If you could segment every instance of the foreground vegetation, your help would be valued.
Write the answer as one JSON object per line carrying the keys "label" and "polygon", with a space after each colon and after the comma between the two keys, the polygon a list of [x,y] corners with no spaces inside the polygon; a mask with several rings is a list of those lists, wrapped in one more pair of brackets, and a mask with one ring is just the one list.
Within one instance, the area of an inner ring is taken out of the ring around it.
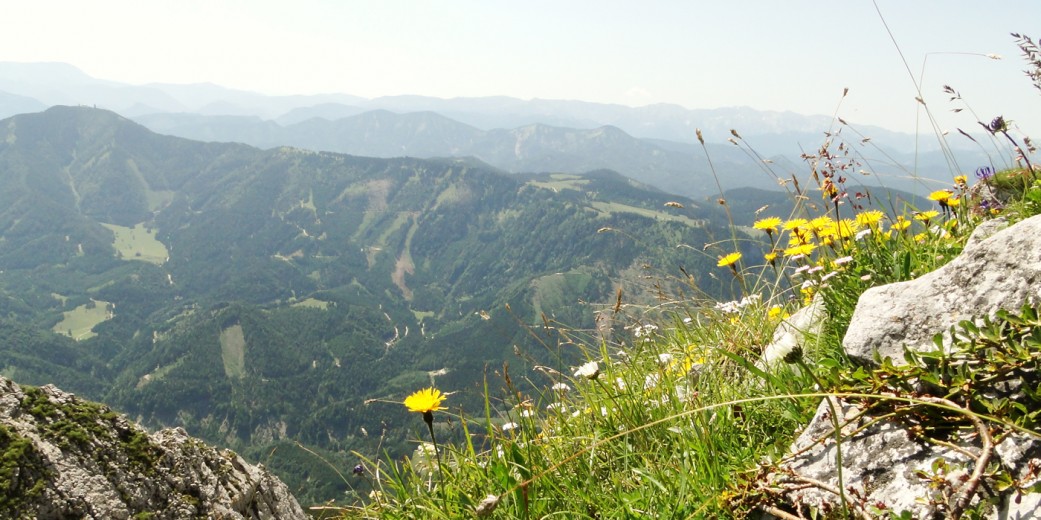
{"label": "foreground vegetation", "polygon": [[[485,376],[483,410],[453,405],[453,394],[426,387],[407,398],[400,413],[417,412],[413,455],[395,460],[378,453],[355,453],[359,462],[344,479],[351,484],[353,505],[312,508],[316,516],[346,518],[743,518],[766,511],[785,518],[848,516],[910,518],[910,512],[881,511],[868,504],[848,504],[836,511],[816,511],[788,503],[768,484],[765,476],[780,467],[798,430],[808,423],[825,394],[875,401],[882,395],[928,381],[945,401],[924,397],[888,405],[904,414],[910,410],[936,424],[974,426],[986,415],[996,437],[1015,430],[1037,436],[1038,397],[1030,390],[1022,403],[963,390],[1005,374],[1012,367],[1037,370],[1041,328],[1037,308],[1009,309],[980,326],[964,324],[942,348],[948,357],[978,360],[975,370],[951,372],[935,353],[909,354],[901,368],[883,360],[877,370],[853,365],[840,345],[860,295],[870,287],[912,279],[938,268],[958,255],[978,223],[999,216],[1013,222],[1041,213],[1041,187],[1027,155],[1008,134],[1008,125],[1000,117],[985,126],[996,139],[1013,141],[1013,166],[998,172],[988,165],[969,173],[953,172],[951,184],[929,194],[926,208],[846,191],[844,173],[852,162],[829,140],[809,161],[812,182],[786,179],[795,208],[784,214],[762,207],[751,226],[734,226],[730,238],[706,245],[707,254],[715,255],[719,278],[729,280],[734,300],[723,302],[700,295],[696,287],[649,310],[625,304],[621,292],[610,314],[611,327],[576,331],[549,321],[531,332],[560,360],[577,353],[583,364],[536,365],[531,373],[514,373],[507,364]],[[768,359],[763,354],[779,325],[801,309],[823,309],[816,325],[801,330],[802,344]],[[981,514],[985,501],[973,507],[937,493],[938,508],[950,517]],[[998,467],[990,475],[1002,490],[1034,492]]]}
{"label": "foreground vegetation", "polygon": [[[316,509],[348,518],[453,518],[494,515],[499,518],[624,518],[649,516],[675,518],[743,518],[764,506],[779,511],[759,479],[783,459],[797,429],[809,422],[824,392],[843,395],[881,393],[880,380],[897,386],[912,376],[888,363],[874,372],[851,366],[839,346],[858,296],[868,287],[909,279],[933,270],[957,255],[977,223],[998,214],[1015,221],[1041,211],[1041,183],[1031,181],[1026,170],[1008,170],[991,177],[981,174],[978,186],[970,188],[967,178],[959,175],[951,187],[931,194],[942,206],[893,214],[863,206],[845,218],[809,214],[761,218],[756,224],[766,243],[764,259],[753,260],[742,254],[719,255],[718,268],[734,279],[740,298],[724,303],[689,300],[673,303],[659,321],[631,321],[620,336],[595,337],[557,328],[552,349],[578,349],[588,362],[578,367],[535,367],[555,383],[531,392],[527,374],[512,374],[506,365],[485,381],[487,400],[482,411],[451,406],[451,395],[416,410],[429,420],[433,411],[441,410],[428,430],[417,426],[414,455],[398,461],[362,456],[349,479],[361,497],[355,507]],[[823,301],[827,314],[819,334],[809,336],[805,349],[770,365],[759,360],[777,325],[802,306]],[[1002,327],[1017,323],[1029,349],[1041,349],[1041,325],[1033,308],[1000,316],[995,332],[964,330],[960,341],[982,352],[972,337],[1001,337]],[[1013,428],[1035,428],[1034,412],[1002,415]],[[1000,211],[982,192],[1001,189],[1009,194]],[[926,378],[938,365],[922,362],[915,377]],[[985,354],[1009,363],[1008,351],[998,348]],[[986,370],[1002,372],[1001,361]],[[613,310],[625,315],[624,304]]]}

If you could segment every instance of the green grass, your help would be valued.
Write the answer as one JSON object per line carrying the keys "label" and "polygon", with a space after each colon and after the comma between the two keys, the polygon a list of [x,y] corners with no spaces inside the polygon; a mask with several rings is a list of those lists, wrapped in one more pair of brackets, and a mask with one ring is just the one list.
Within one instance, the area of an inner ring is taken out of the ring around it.
{"label": "green grass", "polygon": [[316,299],[314,298],[307,298],[307,299],[296,302],[291,305],[293,307],[298,307],[311,308],[323,310],[327,310],[329,308],[330,302]]}
{"label": "green grass", "polygon": [[585,272],[576,271],[565,273],[557,273],[540,277],[533,281],[535,291],[532,300],[535,315],[539,316],[545,313],[549,314],[554,309],[559,309],[576,304],[571,295],[578,294],[592,281],[592,275]]}
{"label": "green grass", "polygon": [[125,260],[138,260],[152,263],[161,266],[169,256],[166,246],[156,239],[156,229],[147,229],[143,223],[130,228],[113,224],[101,224],[114,232],[114,240],[113,245],[116,249],[119,257]]}
{"label": "green grass", "polygon": [[51,328],[54,332],[68,336],[78,341],[89,339],[97,335],[92,331],[95,326],[111,318],[111,303],[98,300],[93,300],[88,304],[81,305],[70,311],[63,312],[63,319]]}
{"label": "green grass", "polygon": [[221,351],[225,374],[230,378],[241,378],[245,376],[245,359],[246,343],[241,325],[237,324],[222,330],[220,334],[220,338]]}
{"label": "green grass", "polygon": [[607,216],[613,213],[630,213],[659,220],[679,222],[692,227],[702,227],[705,222],[680,215],[676,215],[661,211],[653,210],[624,204],[611,202],[593,201],[590,205],[598,211]]}
{"label": "green grass", "polygon": [[[484,382],[485,409],[471,410],[451,406],[435,415],[433,433],[439,442],[440,463],[425,444],[431,440],[416,414],[417,450],[409,457],[396,461],[359,453],[373,492],[338,511],[341,518],[642,518],[668,512],[670,518],[748,518],[770,506],[817,516],[825,512],[789,504],[759,487],[765,474],[775,470],[796,435],[814,414],[823,392],[863,396],[905,378],[943,382],[953,377],[931,375],[938,365],[926,354],[922,363],[869,378],[846,360],[840,344],[860,293],[873,286],[916,278],[957,257],[974,226],[995,212],[981,208],[967,182],[958,179],[950,186],[953,202],[946,214],[933,207],[894,215],[866,206],[842,220],[796,208],[805,220],[778,215],[782,224],[768,233],[758,225],[707,247],[705,254],[721,257],[754,243],[771,257],[742,256],[731,265],[721,265],[716,275],[731,278],[738,292],[736,302],[717,302],[693,297],[670,298],[645,315],[616,306],[610,336],[556,327],[558,341],[546,348],[586,362],[585,368],[559,363],[530,374],[499,373]],[[824,302],[827,317],[819,333],[807,335],[793,362],[764,367],[756,362],[780,321],[815,299]],[[1008,431],[1030,427],[1037,413],[1024,413],[1006,400],[972,401],[943,415],[918,411],[929,402],[897,404],[897,409],[937,417],[942,424],[965,419],[971,407],[989,407],[1005,414]],[[544,276],[536,284],[536,303],[564,304],[570,286],[587,282],[579,272]],[[1020,219],[1041,212],[1041,186],[1012,189],[998,212]],[[1000,339],[985,350],[973,350],[965,356],[992,356],[991,373],[1003,373],[1008,359],[1019,355],[1018,363],[1035,363],[1031,349],[1004,348]],[[1041,347],[1041,322],[1026,309],[1019,334]],[[395,380],[404,395],[427,384],[415,373]],[[679,219],[660,212],[619,205],[601,205],[600,211],[623,211]],[[1002,338],[1000,323],[981,335]],[[990,380],[988,372],[970,381]]]}
{"label": "green grass", "polygon": [[589,184],[589,180],[576,175],[564,174],[550,174],[552,181],[530,181],[525,184],[539,188],[548,189],[557,192],[564,190],[585,191],[584,187]]}

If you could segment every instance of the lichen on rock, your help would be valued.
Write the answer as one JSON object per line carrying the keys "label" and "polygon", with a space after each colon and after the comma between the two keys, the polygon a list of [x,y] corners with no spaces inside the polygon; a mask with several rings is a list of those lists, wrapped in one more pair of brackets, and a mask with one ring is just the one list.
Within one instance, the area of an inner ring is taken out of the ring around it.
{"label": "lichen on rock", "polygon": [[87,401],[49,385],[41,387],[22,387],[0,375],[0,448],[4,457],[0,469],[0,508],[8,518],[26,519],[47,518],[131,519],[146,515],[151,519],[212,518],[270,520],[307,518],[304,512],[281,481],[261,466],[253,466],[231,451],[218,450],[188,436],[183,429],[168,429],[151,434],[105,406]]}

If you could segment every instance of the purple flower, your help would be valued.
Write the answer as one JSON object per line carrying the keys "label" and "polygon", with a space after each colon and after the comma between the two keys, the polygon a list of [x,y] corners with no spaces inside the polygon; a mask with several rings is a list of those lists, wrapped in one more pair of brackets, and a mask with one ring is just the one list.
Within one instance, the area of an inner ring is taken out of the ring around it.
{"label": "purple flower", "polygon": [[1007,130],[1008,126],[1002,116],[998,116],[992,120],[990,124],[985,126],[993,133],[1000,132],[1004,132]]}
{"label": "purple flower", "polygon": [[976,169],[976,175],[979,179],[984,180],[988,179],[993,176],[993,171],[992,167],[988,166],[984,166]]}

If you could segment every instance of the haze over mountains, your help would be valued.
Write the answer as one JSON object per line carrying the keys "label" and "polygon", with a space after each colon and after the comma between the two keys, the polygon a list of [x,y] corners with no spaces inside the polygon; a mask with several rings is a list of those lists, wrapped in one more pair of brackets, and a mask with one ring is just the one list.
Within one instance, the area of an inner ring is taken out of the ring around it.
{"label": "haze over mountains", "polygon": [[[54,104],[99,106],[132,118],[157,132],[204,141],[240,142],[263,148],[286,146],[378,157],[473,157],[508,172],[545,172],[579,173],[596,169],[610,169],[663,190],[700,198],[719,193],[715,182],[706,182],[711,175],[709,158],[723,189],[750,186],[776,190],[775,176],[788,176],[808,170],[799,154],[816,152],[829,132],[840,132],[860,163],[857,169],[871,174],[853,177],[851,183],[886,186],[920,193],[950,180],[952,165],[937,148],[934,136],[920,139],[874,127],[846,127],[826,116],[808,116],[785,112],[763,112],[741,107],[698,110],[663,104],[638,107],[555,100],[524,100],[502,97],[441,99],[416,96],[397,96],[368,99],[342,94],[303,96],[267,96],[210,85],[127,85],[95,79],[68,65],[1,63],[0,68],[0,116],[35,111]],[[988,161],[967,139],[953,140],[961,170],[970,170]],[[705,150],[695,142],[695,129],[701,129],[708,144]],[[743,138],[741,148],[730,143],[732,128]]]}

